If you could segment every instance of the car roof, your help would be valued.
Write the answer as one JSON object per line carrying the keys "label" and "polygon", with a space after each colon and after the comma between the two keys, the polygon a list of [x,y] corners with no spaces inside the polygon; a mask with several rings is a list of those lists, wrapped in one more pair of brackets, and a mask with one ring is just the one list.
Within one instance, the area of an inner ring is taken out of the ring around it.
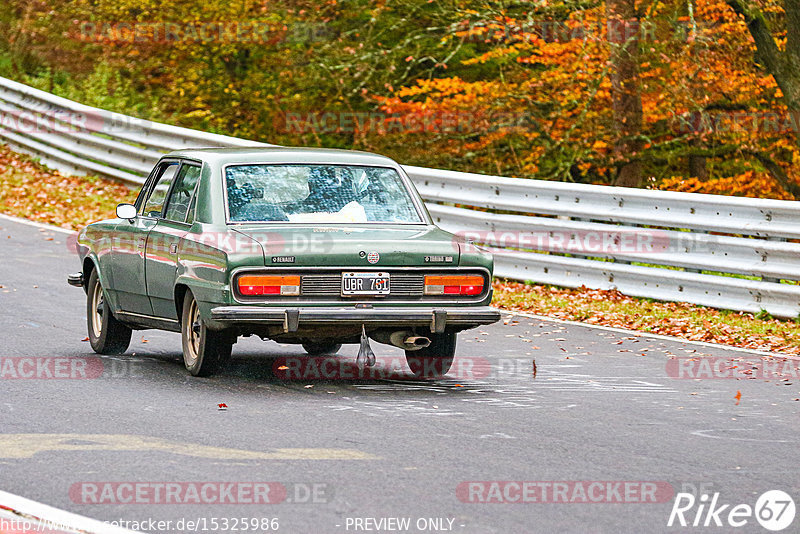
{"label": "car roof", "polygon": [[230,164],[249,163],[300,163],[369,165],[375,165],[395,167],[397,163],[387,157],[367,152],[348,150],[316,148],[268,146],[255,146],[253,147],[183,149],[171,152],[166,156],[199,160],[222,166]]}

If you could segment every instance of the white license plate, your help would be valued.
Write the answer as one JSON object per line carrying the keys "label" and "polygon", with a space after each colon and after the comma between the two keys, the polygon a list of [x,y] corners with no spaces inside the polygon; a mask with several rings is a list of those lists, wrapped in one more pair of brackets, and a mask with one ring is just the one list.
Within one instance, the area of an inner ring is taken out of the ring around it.
{"label": "white license plate", "polygon": [[342,275],[342,295],[388,295],[390,292],[390,277],[389,273],[375,272],[344,272]]}

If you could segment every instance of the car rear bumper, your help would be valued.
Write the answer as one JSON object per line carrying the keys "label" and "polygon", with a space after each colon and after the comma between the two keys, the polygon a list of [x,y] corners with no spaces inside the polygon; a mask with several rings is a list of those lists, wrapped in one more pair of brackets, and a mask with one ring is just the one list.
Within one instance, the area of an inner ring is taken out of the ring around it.
{"label": "car rear bumper", "polygon": [[343,324],[373,326],[428,326],[433,333],[444,333],[446,326],[454,326],[464,329],[497,322],[500,318],[500,312],[488,306],[472,307],[430,308],[391,307],[379,308],[334,307],[328,308],[282,308],[251,306],[225,306],[212,308],[211,317],[213,322],[228,326],[243,324],[282,325],[285,332],[293,332],[302,326],[337,325]]}

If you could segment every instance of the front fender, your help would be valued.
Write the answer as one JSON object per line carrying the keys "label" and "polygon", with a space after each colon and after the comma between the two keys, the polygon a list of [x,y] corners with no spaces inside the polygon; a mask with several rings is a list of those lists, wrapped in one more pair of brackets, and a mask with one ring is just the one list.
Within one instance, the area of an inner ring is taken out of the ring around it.
{"label": "front fender", "polygon": [[114,286],[114,279],[111,259],[115,226],[115,221],[111,220],[88,225],[79,232],[76,245],[85,282],[87,285],[91,268],[96,270],[100,282],[103,287],[112,310],[119,310],[118,298]]}

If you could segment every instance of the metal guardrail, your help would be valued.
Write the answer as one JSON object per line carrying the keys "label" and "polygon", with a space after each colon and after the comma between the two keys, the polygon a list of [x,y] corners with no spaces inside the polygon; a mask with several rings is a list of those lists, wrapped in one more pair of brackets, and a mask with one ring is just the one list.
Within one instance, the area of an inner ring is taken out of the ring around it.
{"label": "metal guardrail", "polygon": [[262,143],[188,129],[136,118],[87,106],[4,78],[0,78],[0,135],[13,147],[38,156],[42,162],[62,171],[74,174],[94,174],[110,177],[132,185],[141,184],[163,152],[185,148],[204,147],[270,146]]}
{"label": "metal guardrail", "polygon": [[[797,317],[800,311],[800,208],[796,202],[647,190],[509,178],[407,166],[406,170],[425,200],[432,215],[441,227],[495,252],[497,276],[569,287],[614,288],[628,295],[689,302],[721,308],[753,312],[764,310],[777,317]],[[162,153],[179,148],[270,145],[143,120],[86,106],[0,77],[0,136],[15,149],[36,155],[46,164],[69,174],[99,174],[131,184],[140,184]]]}

